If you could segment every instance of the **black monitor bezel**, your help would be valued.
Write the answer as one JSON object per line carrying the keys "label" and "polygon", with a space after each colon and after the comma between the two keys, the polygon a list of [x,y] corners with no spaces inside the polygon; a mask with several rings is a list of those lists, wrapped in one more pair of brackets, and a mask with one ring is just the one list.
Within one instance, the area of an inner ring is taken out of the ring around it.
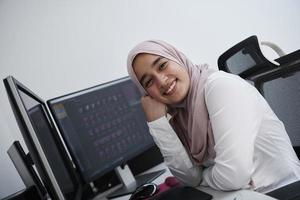
{"label": "black monitor bezel", "polygon": [[[70,98],[81,95],[81,94],[91,92],[89,91],[94,91],[95,89],[99,89],[108,87],[109,86],[127,81],[131,81],[130,77],[126,76],[118,79],[103,83],[95,86],[80,90],[64,95],[48,100],[47,103],[48,107],[56,125],[60,133],[64,140],[65,141],[67,140],[65,136],[62,132],[63,132],[62,128],[58,122],[57,123],[58,120],[55,115],[55,111],[53,110],[52,105],[53,104],[60,100],[65,100],[66,98]],[[113,168],[109,169],[111,170],[105,170],[105,172],[97,174],[93,178],[89,179],[86,178],[83,174],[84,173],[80,173],[81,179],[85,181],[85,183],[88,183],[98,179],[106,173],[113,170]],[[65,143],[72,158],[76,166],[80,166],[76,158],[76,156],[72,150],[72,147],[67,143],[69,142],[65,142]],[[115,167],[126,164],[126,162],[132,159],[138,155],[140,154],[136,153],[135,155],[131,155],[130,157],[125,160],[120,161],[115,163],[114,166]],[[143,150],[145,151],[155,145],[153,141],[153,144]]]}
{"label": "black monitor bezel", "polygon": [[33,186],[33,185],[29,185],[25,182],[28,182],[26,175],[26,174],[30,176],[31,181],[33,182],[35,187],[36,187],[41,197],[45,197],[46,195],[46,191],[41,181],[33,167],[32,159],[31,158],[30,153],[26,154],[19,141],[14,141],[7,151],[7,153],[9,156],[24,183],[26,187],[27,188]]}
{"label": "black monitor bezel", "polygon": [[20,90],[41,104],[42,108],[43,106],[44,113],[48,119],[49,125],[53,133],[53,138],[57,146],[59,152],[67,168],[72,182],[75,188],[74,191],[74,199],[80,199],[82,191],[82,186],[77,177],[72,164],[60,139],[58,133],[55,129],[53,123],[50,119],[49,113],[47,110],[46,103],[39,97],[29,89],[13,77],[13,76],[9,76],[3,80],[9,99],[14,114],[20,130],[24,139],[26,145],[35,164],[39,174],[51,198],[60,200],[65,198],[58,184],[49,164],[41,145],[37,137],[37,135],[32,125],[21,97],[18,90]]}

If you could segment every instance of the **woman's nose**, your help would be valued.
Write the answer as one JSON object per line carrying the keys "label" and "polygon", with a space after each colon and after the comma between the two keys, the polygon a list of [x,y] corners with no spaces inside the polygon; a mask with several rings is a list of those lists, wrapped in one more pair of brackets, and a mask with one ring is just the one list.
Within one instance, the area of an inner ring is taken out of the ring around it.
{"label": "woman's nose", "polygon": [[159,88],[165,88],[166,86],[167,80],[167,76],[163,75],[165,74],[160,74],[159,76],[158,74],[157,81]]}

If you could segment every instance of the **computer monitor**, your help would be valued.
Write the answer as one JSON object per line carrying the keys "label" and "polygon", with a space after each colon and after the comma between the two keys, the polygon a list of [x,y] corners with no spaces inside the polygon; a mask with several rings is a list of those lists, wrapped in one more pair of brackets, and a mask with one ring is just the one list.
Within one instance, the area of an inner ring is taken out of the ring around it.
{"label": "computer monitor", "polygon": [[26,187],[27,188],[34,186],[36,187],[41,198],[46,196],[46,191],[43,185],[33,167],[33,162],[31,158],[29,153],[27,154],[26,154],[21,145],[19,141],[14,141],[7,151],[8,154],[19,174],[22,180]]}
{"label": "computer monitor", "polygon": [[16,119],[27,147],[43,183],[51,198],[55,200],[57,199],[61,200],[76,199],[80,198],[81,193],[79,181],[77,179],[71,162],[57,133],[53,127],[53,125],[49,119],[49,115],[46,109],[44,101],[10,75],[4,81],[5,87]]}
{"label": "computer monitor", "polygon": [[[88,183],[93,181],[110,171],[124,164],[129,160],[143,152],[155,144],[149,132],[145,116],[140,103],[141,95],[129,77],[125,77],[117,80],[66,95],[47,101],[49,107],[63,138],[76,165],[80,169],[83,179]],[[153,174],[141,182],[137,179],[138,184],[131,187],[126,189],[116,196],[133,192],[138,185],[142,184],[146,181],[150,181],[163,172],[161,171]],[[120,180],[124,183],[127,180]]]}

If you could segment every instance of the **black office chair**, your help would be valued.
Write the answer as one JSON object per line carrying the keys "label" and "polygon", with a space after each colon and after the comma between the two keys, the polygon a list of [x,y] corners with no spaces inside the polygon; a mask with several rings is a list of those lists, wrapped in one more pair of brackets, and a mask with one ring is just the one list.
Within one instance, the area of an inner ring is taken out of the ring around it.
{"label": "black office chair", "polygon": [[299,53],[297,59],[291,60],[284,65],[282,65],[276,69],[271,70],[255,77],[253,80],[255,86],[265,98],[273,110],[280,120],[282,120],[284,124],[298,158],[300,158],[300,55]]}
{"label": "black office chair", "polygon": [[[286,56],[281,57],[281,59],[277,60],[282,66],[280,69],[272,71],[256,78],[255,85],[259,91],[263,94],[270,105],[278,116],[284,123],[290,138],[295,151],[300,160],[300,100],[300,50]],[[277,189],[266,194],[277,199],[282,200],[295,200],[300,199],[300,194],[299,189],[300,185],[300,181],[295,182]]]}
{"label": "black office chair", "polygon": [[[269,61],[262,53],[260,49],[257,37],[253,35],[240,42],[229,49],[221,55],[218,59],[218,65],[219,69],[224,71],[238,75],[245,79],[249,79],[250,77],[255,75],[272,69],[277,68],[277,65]],[[279,50],[283,53],[281,49]]]}

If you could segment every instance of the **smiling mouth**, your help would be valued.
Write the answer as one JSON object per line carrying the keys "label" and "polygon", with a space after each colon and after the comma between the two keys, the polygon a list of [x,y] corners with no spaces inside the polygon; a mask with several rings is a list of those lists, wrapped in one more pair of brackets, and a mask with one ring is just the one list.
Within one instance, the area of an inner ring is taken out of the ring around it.
{"label": "smiling mouth", "polygon": [[169,87],[163,94],[165,95],[169,95],[173,93],[177,82],[176,78],[174,81],[173,80]]}

